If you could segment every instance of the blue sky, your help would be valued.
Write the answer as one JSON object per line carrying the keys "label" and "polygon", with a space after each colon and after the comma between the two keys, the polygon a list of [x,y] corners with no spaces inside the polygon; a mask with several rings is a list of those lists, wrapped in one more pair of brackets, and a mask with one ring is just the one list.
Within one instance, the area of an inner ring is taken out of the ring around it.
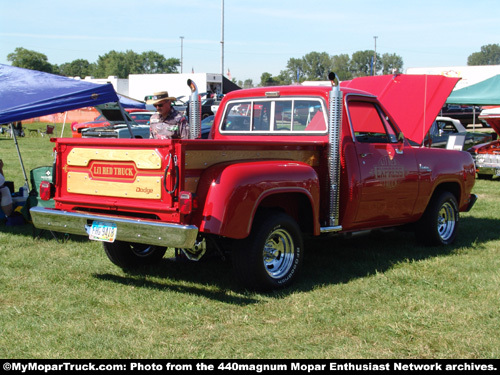
{"label": "blue sky", "polygon": [[[232,77],[238,80],[252,79],[255,84],[259,83],[261,74],[267,72],[276,75],[286,68],[289,58],[300,58],[311,51],[326,52],[331,55],[347,54],[375,48],[375,35],[377,53],[395,53],[403,58],[404,67],[465,66],[469,54],[480,51],[482,45],[500,43],[500,0],[421,0],[417,1],[337,0],[224,0],[224,73],[229,69]],[[7,55],[20,47],[44,53],[51,64],[60,64],[82,58],[95,63],[99,56],[112,50],[121,51],[132,50],[138,53],[153,50],[167,57],[181,57],[181,35],[183,38],[183,72],[221,73],[221,0],[144,1],[130,0],[70,1],[64,0],[2,0],[0,16],[0,63],[8,64]]]}

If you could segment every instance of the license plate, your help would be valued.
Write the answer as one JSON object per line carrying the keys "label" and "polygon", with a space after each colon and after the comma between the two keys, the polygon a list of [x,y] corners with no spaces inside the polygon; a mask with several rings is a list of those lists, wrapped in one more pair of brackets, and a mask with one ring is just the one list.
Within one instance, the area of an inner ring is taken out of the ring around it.
{"label": "license plate", "polygon": [[108,242],[114,242],[116,238],[117,231],[117,227],[115,223],[109,222],[93,221],[92,225],[89,232],[89,239],[94,240]]}

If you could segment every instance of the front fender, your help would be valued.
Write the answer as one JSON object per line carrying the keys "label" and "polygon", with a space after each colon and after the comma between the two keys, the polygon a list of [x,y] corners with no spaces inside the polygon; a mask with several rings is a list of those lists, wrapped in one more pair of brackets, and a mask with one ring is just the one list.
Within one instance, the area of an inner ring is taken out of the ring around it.
{"label": "front fender", "polygon": [[[291,161],[253,161],[249,162],[219,164],[206,170],[201,177],[198,192],[200,206],[195,221],[199,222],[200,232],[215,234],[237,239],[245,238],[249,235],[254,217],[259,205],[264,199],[274,195],[294,193],[303,194],[310,203],[314,220],[318,223],[319,201],[319,179],[314,169],[309,165],[304,163]],[[291,206],[295,202],[288,202]]]}

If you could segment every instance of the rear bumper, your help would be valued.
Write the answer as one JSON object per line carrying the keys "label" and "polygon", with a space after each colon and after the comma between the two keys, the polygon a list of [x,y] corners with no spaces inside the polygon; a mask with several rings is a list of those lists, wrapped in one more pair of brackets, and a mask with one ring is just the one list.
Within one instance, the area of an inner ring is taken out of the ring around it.
{"label": "rear bumper", "polygon": [[115,223],[117,227],[117,235],[116,240],[136,243],[140,243],[165,247],[172,247],[189,249],[194,247],[198,233],[198,227],[190,225],[171,224],[162,222],[125,218],[113,216],[63,211],[55,209],[39,207],[32,207],[30,211],[34,226],[39,229],[43,229],[53,231],[79,235],[88,236],[88,229],[94,220],[110,222]]}

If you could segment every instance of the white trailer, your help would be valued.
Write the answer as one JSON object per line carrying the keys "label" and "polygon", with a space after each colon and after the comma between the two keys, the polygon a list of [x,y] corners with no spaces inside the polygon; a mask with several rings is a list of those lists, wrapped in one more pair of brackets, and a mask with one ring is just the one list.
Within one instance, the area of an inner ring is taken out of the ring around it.
{"label": "white trailer", "polygon": [[186,73],[180,74],[176,73],[174,74],[133,74],[129,75],[129,96],[135,99],[144,100],[146,96],[151,95],[156,92],[164,91],[168,91],[169,95],[175,97],[179,97],[183,96],[186,101],[192,92],[187,84],[188,78],[197,84],[200,94],[208,92],[222,94],[222,75],[210,73]]}
{"label": "white trailer", "polygon": [[409,68],[406,70],[406,74],[422,74],[441,75],[449,77],[460,77],[461,79],[457,84],[454,89],[455,90],[463,88],[467,86],[472,85],[494,76],[500,74],[500,65],[485,65],[483,66],[455,66],[433,67],[421,67]]}

